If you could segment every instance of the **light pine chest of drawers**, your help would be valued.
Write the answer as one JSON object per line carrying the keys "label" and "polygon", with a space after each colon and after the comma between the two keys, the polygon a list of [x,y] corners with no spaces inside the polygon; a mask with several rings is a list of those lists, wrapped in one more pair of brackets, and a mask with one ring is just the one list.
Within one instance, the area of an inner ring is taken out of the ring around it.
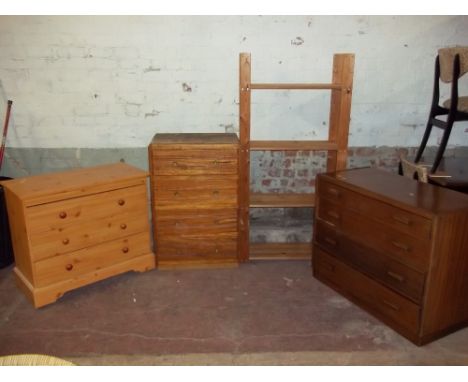
{"label": "light pine chest of drawers", "polygon": [[317,193],[314,229],[313,272],[314,276],[372,314],[417,345],[422,345],[467,325],[468,321],[468,195],[416,181],[377,169],[358,169],[328,174],[322,174],[317,177]]}
{"label": "light pine chest of drawers", "polygon": [[149,155],[153,225],[157,263],[159,268],[234,266],[238,265],[238,139],[236,134],[156,134],[149,146]]}
{"label": "light pine chest of drawers", "polygon": [[16,265],[14,269],[17,284],[37,308],[55,301],[67,291],[128,271],[144,271],[155,268],[155,256],[151,249],[147,191],[146,182],[148,173],[126,164],[120,163],[15,179],[4,183],[5,192]]}

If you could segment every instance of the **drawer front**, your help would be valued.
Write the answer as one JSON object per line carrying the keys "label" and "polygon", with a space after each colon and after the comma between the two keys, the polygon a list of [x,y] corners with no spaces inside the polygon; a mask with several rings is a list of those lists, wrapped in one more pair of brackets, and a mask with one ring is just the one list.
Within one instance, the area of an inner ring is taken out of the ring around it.
{"label": "drawer front", "polygon": [[402,328],[406,331],[416,335],[419,329],[419,315],[420,309],[418,305],[392,291],[357,271],[353,269],[316,247],[315,246],[313,259],[314,273],[317,278],[334,287],[346,296],[350,296],[363,307],[381,318],[394,323],[397,327]]}
{"label": "drawer front", "polygon": [[185,190],[191,190],[195,192],[201,191],[230,190],[237,189],[238,183],[238,175],[210,175],[206,176],[202,175],[195,176],[154,176],[152,179],[153,183],[152,187],[155,192],[166,190],[174,191]]}
{"label": "drawer front", "polygon": [[233,233],[225,233],[227,234],[209,235],[198,235],[162,236],[156,239],[156,252],[158,259],[169,260],[202,259],[233,259],[237,257],[237,234]]}
{"label": "drawer front", "polygon": [[34,264],[34,279],[35,287],[40,287],[52,284],[92,272],[123,261],[142,255],[150,253],[149,233],[144,232],[132,236],[86,248],[72,253],[54,257],[39,261]]}
{"label": "drawer front", "polygon": [[224,174],[237,174],[238,170],[237,154],[237,150],[176,150],[172,151],[168,150],[162,150],[153,152],[152,166],[154,175],[191,175]]}
{"label": "drawer front", "polygon": [[75,251],[80,249],[134,234],[144,231],[149,232],[149,224],[146,207],[137,211],[126,214],[120,214],[108,217],[84,222],[81,224],[76,224],[68,225],[58,230],[50,230],[43,233],[36,233],[30,236],[31,254],[31,260],[36,261]]}
{"label": "drawer front", "polygon": [[147,197],[146,185],[142,185],[109,191],[77,198],[34,206],[26,209],[26,218],[28,231],[31,235],[44,233],[48,231],[60,231],[69,225],[78,224],[120,214],[128,214],[135,211],[146,211]]}
{"label": "drawer front", "polygon": [[314,237],[315,243],[319,245],[333,255],[343,261],[396,291],[397,291],[411,299],[417,303],[421,302],[424,288],[425,278],[425,274],[414,270],[388,257],[342,235],[335,229],[323,221],[318,221],[315,227],[316,231]]}
{"label": "drawer front", "polygon": [[413,236],[407,235],[399,231],[377,223],[366,216],[344,209],[339,209],[336,204],[319,201],[318,218],[325,221],[334,226],[345,235],[360,243],[377,251],[385,253],[418,270],[424,272],[428,269],[430,250],[430,242],[418,239]]}
{"label": "drawer front", "polygon": [[237,219],[237,209],[220,209],[218,210],[174,210],[170,211],[164,210],[156,211],[155,218],[155,236],[158,238],[170,235],[215,235],[225,233],[236,233],[238,228]]}
{"label": "drawer front", "polygon": [[182,209],[205,208],[237,208],[237,187],[232,188],[212,189],[197,190],[185,189],[175,190],[161,189],[154,191],[153,198],[153,204],[156,210],[156,215],[158,209]]}
{"label": "drawer front", "polygon": [[370,218],[408,235],[424,240],[428,240],[431,236],[432,224],[431,220],[371,198],[335,185],[320,178],[319,191],[319,197],[330,202],[338,203],[342,207],[369,217]]}

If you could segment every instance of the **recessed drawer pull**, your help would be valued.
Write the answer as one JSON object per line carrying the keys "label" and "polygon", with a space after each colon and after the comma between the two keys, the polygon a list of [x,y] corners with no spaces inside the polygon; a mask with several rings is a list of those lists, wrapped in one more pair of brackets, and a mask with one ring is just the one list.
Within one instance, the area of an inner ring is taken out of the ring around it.
{"label": "recessed drawer pull", "polygon": [[64,211],[63,211],[59,213],[59,217],[62,219],[65,219],[67,217],[67,213]]}
{"label": "recessed drawer pull", "polygon": [[337,245],[337,241],[329,237],[325,237],[324,240],[327,243],[333,246],[336,246]]}
{"label": "recessed drawer pull", "polygon": [[338,213],[334,211],[327,211],[327,215],[328,215],[333,218],[337,219],[341,218],[340,217],[339,213]]}
{"label": "recessed drawer pull", "polygon": [[340,194],[339,190],[338,190],[334,188],[328,188],[328,193],[336,197],[338,197]]}
{"label": "recessed drawer pull", "polygon": [[335,270],[335,266],[331,264],[325,262],[321,262],[321,264],[320,265],[330,271],[334,272]]}
{"label": "recessed drawer pull", "polygon": [[404,277],[398,274],[391,271],[387,271],[387,275],[400,282],[402,282],[406,279]]}
{"label": "recessed drawer pull", "polygon": [[402,216],[397,215],[393,215],[392,218],[395,221],[406,225],[410,225],[411,224],[411,220],[409,218]]}
{"label": "recessed drawer pull", "polygon": [[117,205],[123,206],[125,204],[125,200],[123,199],[119,199],[117,203],[119,204]]}
{"label": "recessed drawer pull", "polygon": [[67,264],[65,267],[65,268],[67,271],[71,271],[73,269],[73,265],[71,264]]}
{"label": "recessed drawer pull", "polygon": [[392,245],[398,248],[407,252],[409,252],[411,248],[411,247],[403,243],[402,243],[395,241],[391,241]]}
{"label": "recessed drawer pull", "polygon": [[383,303],[387,306],[396,311],[399,311],[400,309],[400,307],[386,300],[383,300]]}

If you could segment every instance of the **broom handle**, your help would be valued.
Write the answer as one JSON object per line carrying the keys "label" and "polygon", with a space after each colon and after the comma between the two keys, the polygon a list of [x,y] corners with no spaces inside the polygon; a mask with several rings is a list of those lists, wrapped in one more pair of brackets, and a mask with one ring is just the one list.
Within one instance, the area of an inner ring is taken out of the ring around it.
{"label": "broom handle", "polygon": [[13,101],[9,100],[8,100],[5,120],[3,132],[2,142],[0,150],[0,171],[2,166],[3,162],[4,153],[6,144],[6,140],[9,122],[11,109]]}

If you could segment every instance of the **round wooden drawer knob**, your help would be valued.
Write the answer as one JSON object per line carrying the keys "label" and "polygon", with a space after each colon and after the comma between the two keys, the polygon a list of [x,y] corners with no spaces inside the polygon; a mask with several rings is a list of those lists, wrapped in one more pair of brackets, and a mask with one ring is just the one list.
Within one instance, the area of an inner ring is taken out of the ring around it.
{"label": "round wooden drawer knob", "polygon": [[71,264],[67,264],[65,267],[67,271],[71,271],[73,269],[73,265]]}
{"label": "round wooden drawer knob", "polygon": [[128,253],[129,252],[129,248],[127,247],[123,247],[122,250],[123,253]]}
{"label": "round wooden drawer knob", "polygon": [[125,200],[123,199],[119,199],[118,202],[119,205],[122,206],[125,204]]}
{"label": "round wooden drawer knob", "polygon": [[69,240],[70,239],[66,238],[62,240],[62,243],[65,245],[69,244]]}
{"label": "round wooden drawer knob", "polygon": [[122,223],[120,226],[121,229],[124,230],[128,227],[127,226],[125,223]]}
{"label": "round wooden drawer knob", "polygon": [[59,217],[62,219],[65,219],[67,217],[67,213],[64,211],[63,211],[59,213]]}

